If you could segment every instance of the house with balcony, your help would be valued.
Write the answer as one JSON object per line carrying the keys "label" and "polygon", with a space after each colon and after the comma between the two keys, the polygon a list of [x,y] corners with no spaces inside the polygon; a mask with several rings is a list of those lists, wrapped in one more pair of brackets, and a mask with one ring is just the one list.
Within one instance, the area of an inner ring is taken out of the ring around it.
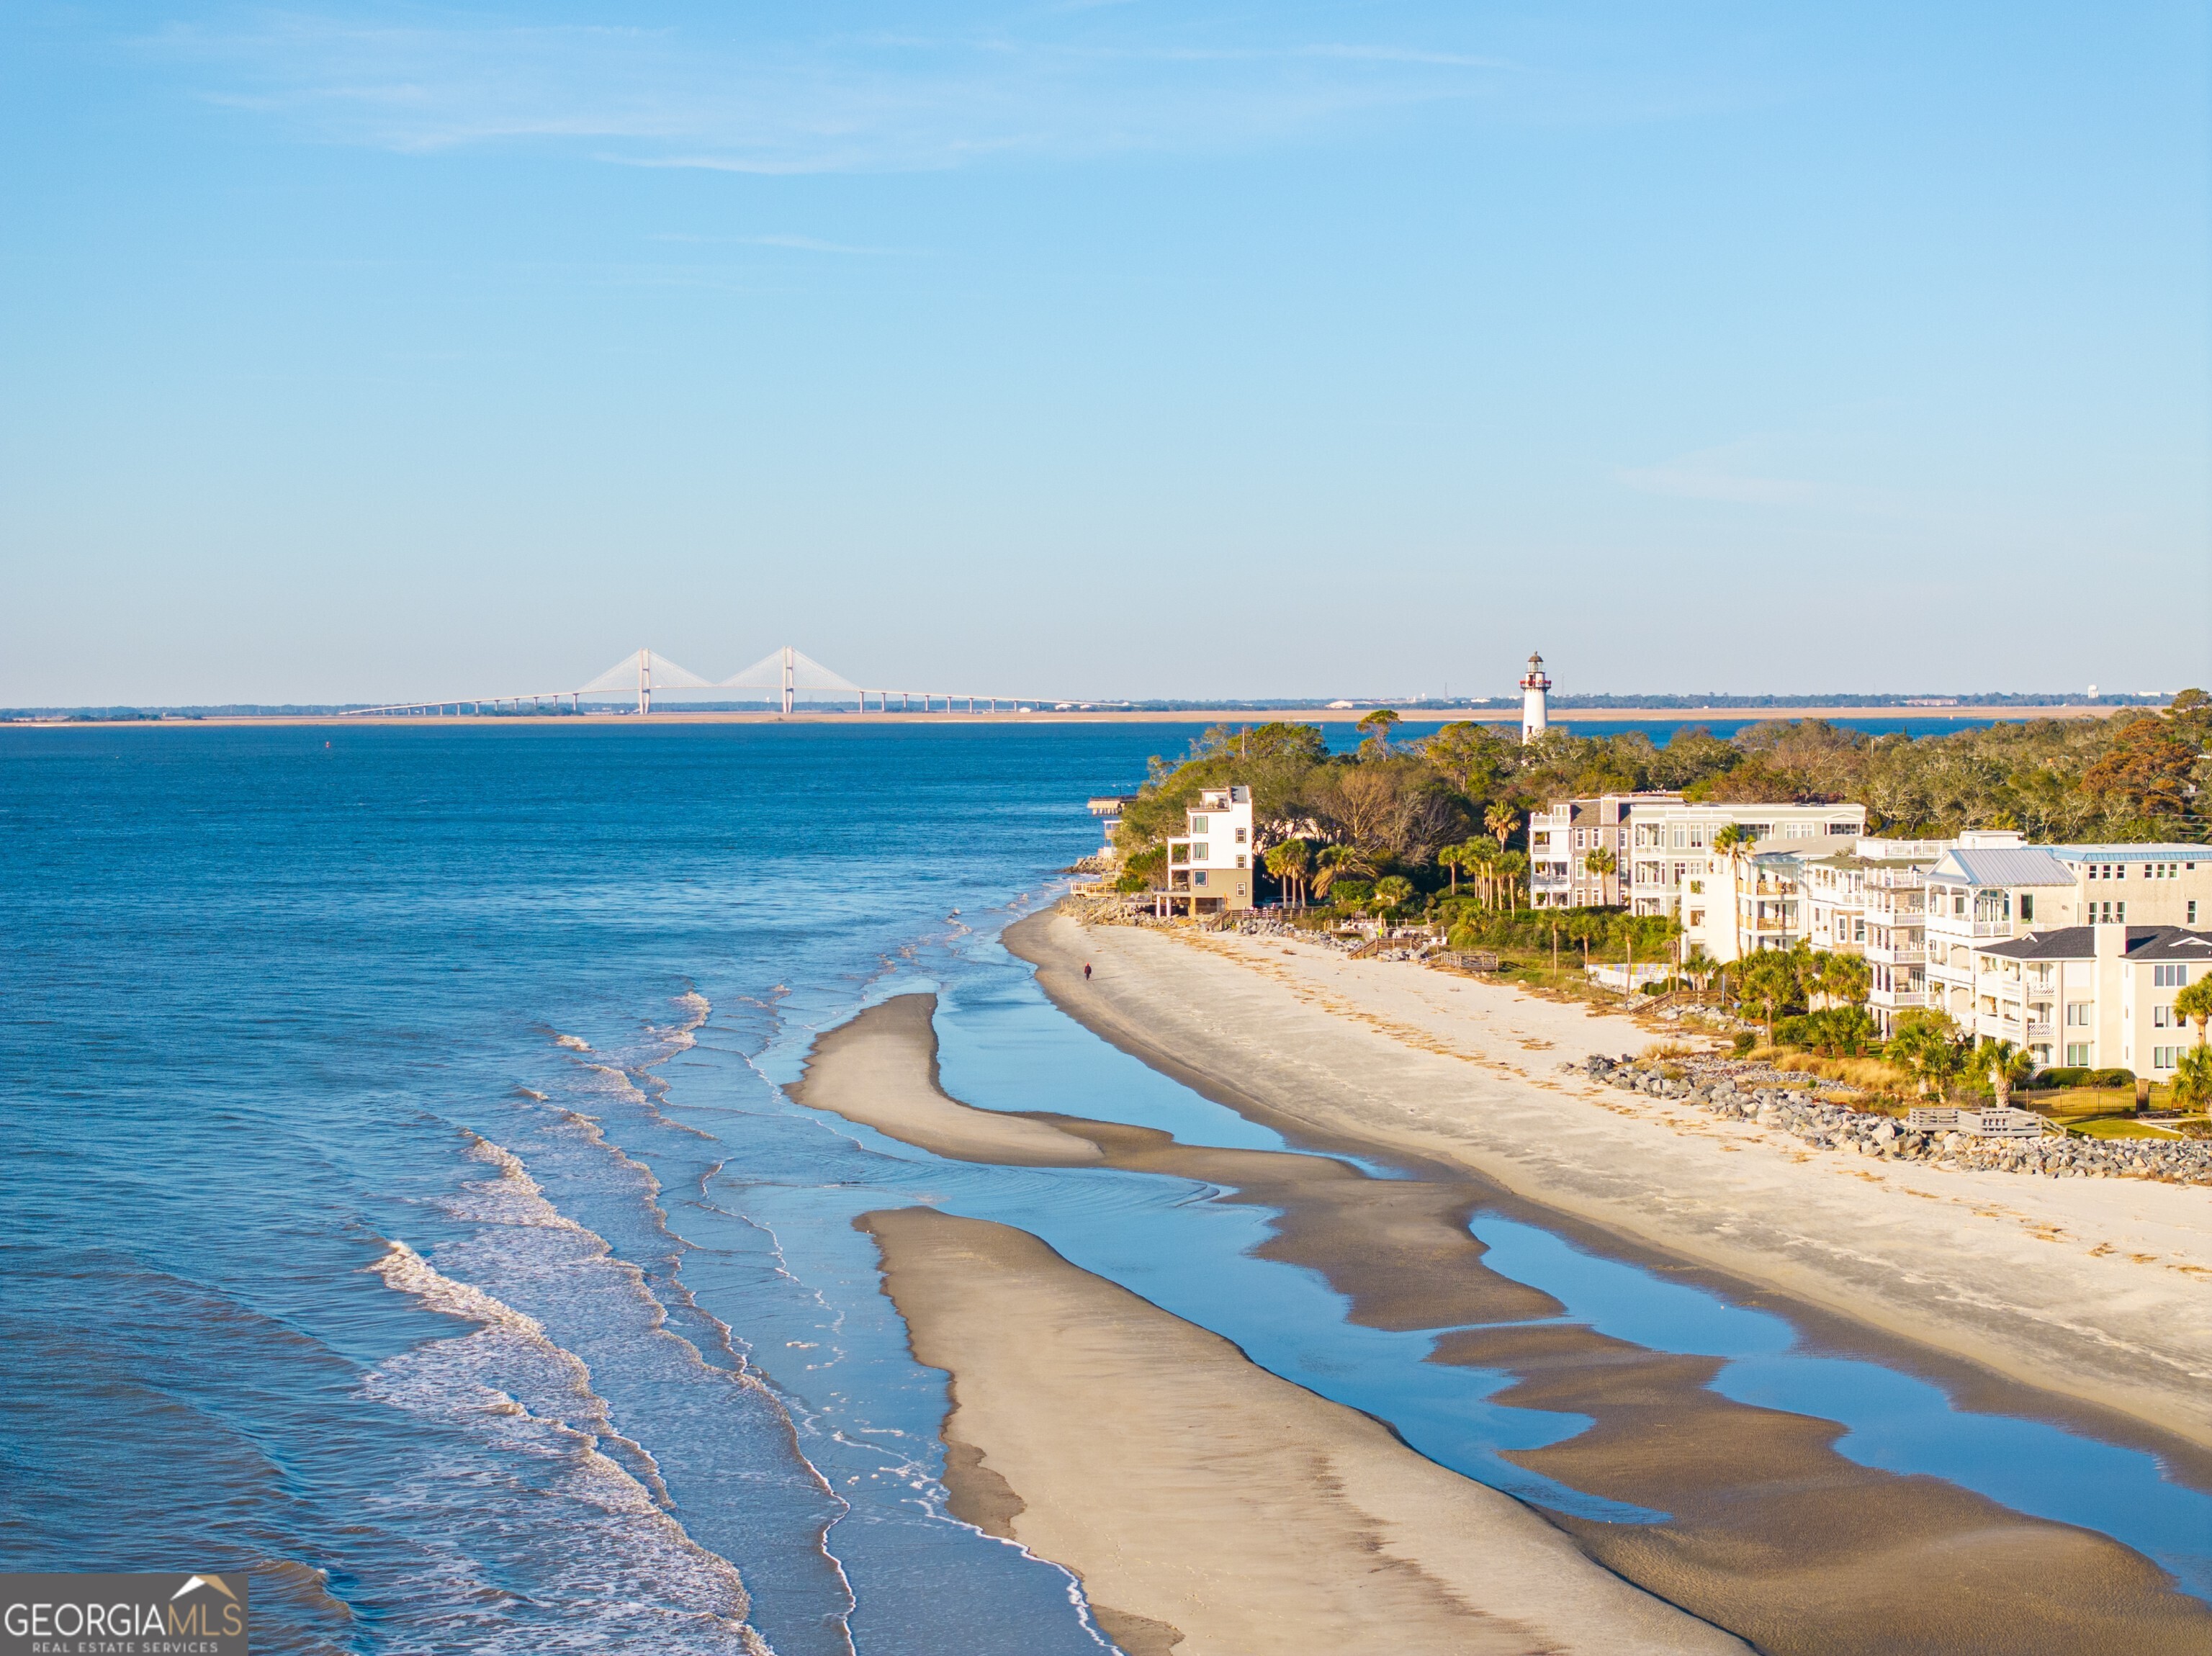
{"label": "house with balcony", "polygon": [[1948,1013],[1963,1029],[1975,1028],[1978,1007],[1991,999],[1982,961],[1989,945],[2017,938],[2035,929],[2051,930],[2077,923],[2075,877],[2047,848],[2026,845],[2017,834],[1989,833],[1964,834],[1929,868],[1924,895],[1925,976],[1929,1005]]}
{"label": "house with balcony", "polygon": [[[1532,905],[1540,907],[1623,907],[1638,914],[1675,916],[1716,961],[1736,956],[1734,894],[1718,889],[1731,878],[1711,848],[1722,827],[1736,824],[1753,828],[1758,850],[1796,852],[1864,833],[1863,806],[1691,803],[1674,792],[1649,792],[1555,801],[1528,819]],[[1587,864],[1594,852],[1611,852],[1614,866],[1606,873],[1592,872]]]}
{"label": "house with balcony", "polygon": [[1249,909],[1254,903],[1254,821],[1249,788],[1238,786],[1201,790],[1196,803],[1187,810],[1185,833],[1166,840],[1165,889],[1155,894],[1155,913],[1161,916],[1200,917]]}
{"label": "house with balcony", "polygon": [[1928,870],[1947,850],[1950,842],[1860,838],[1849,852],[1805,858],[1802,889],[1806,937],[1814,949],[1858,955],[1869,962],[1869,1010],[1886,1039],[1900,1011],[1926,1005],[1924,906]]}
{"label": "house with balcony", "polygon": [[1136,795],[1094,796],[1088,800],[1089,812],[1100,822],[1104,844],[1096,855],[1101,863],[1109,867],[1118,864],[1121,857],[1115,842],[1123,812],[1138,799]]}
{"label": "house with balcony", "polygon": [[2016,938],[1989,941],[1974,950],[1972,1004],[1961,1025],[1978,1040],[2005,1040],[2027,1049],[2038,1067],[2119,1068],[2156,1081],[2169,1080],[2194,1036],[2172,1005],[2180,989],[2212,974],[2212,933],[2103,922],[2034,931]]}
{"label": "house with balcony", "polygon": [[2067,867],[2078,884],[2075,918],[2082,923],[2193,928],[2212,925],[2212,847],[2184,843],[2139,844],[2053,845],[2042,847]]}

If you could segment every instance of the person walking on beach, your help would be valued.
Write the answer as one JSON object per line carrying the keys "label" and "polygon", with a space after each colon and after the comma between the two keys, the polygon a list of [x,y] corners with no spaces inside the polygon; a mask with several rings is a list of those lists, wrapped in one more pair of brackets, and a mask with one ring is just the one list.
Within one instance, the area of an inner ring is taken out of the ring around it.
{"label": "person walking on beach", "polygon": [[1092,974],[1092,968],[1091,962],[1085,961],[1083,967],[1083,975],[1086,983],[1091,980]]}

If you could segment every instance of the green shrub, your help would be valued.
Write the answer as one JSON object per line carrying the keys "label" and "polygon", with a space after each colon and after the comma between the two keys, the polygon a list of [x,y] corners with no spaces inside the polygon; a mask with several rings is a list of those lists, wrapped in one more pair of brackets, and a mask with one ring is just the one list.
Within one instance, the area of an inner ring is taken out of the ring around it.
{"label": "green shrub", "polygon": [[1740,1031],[1734,1039],[1733,1048],[1734,1055],[1739,1058],[1747,1057],[1758,1044],[1758,1035],[1754,1031]]}
{"label": "green shrub", "polygon": [[1802,1048],[1812,1046],[1814,1039],[1814,1020],[1809,1016],[1802,1015],[1779,1018],[1773,1026],[1775,1044]]}

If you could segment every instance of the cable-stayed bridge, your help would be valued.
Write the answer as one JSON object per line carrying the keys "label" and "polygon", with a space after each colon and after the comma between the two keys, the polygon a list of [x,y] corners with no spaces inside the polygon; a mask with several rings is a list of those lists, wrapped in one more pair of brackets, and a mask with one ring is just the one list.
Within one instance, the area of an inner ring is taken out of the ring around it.
{"label": "cable-stayed bridge", "polygon": [[580,712],[584,699],[635,698],[637,714],[650,714],[656,693],[736,690],[762,691],[790,715],[800,700],[853,701],[856,711],[890,711],[895,699],[902,711],[956,711],[963,702],[967,712],[999,712],[1002,702],[1012,711],[1065,710],[1129,704],[928,689],[868,688],[854,682],[787,645],[724,680],[710,680],[645,647],[626,656],[597,676],[573,688],[520,695],[473,696],[349,709],[341,717],[458,715],[468,711],[504,713]]}

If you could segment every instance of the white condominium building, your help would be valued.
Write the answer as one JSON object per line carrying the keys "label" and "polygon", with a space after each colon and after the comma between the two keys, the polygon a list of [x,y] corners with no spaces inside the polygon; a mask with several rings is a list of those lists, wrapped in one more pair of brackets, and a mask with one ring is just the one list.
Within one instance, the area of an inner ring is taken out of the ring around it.
{"label": "white condominium building", "polygon": [[2169,1080],[2194,1036],[2172,1004],[2180,989],[2212,974],[2212,935],[2177,927],[2136,927],[2113,922],[2037,931],[1976,949],[1961,1027],[1980,1040],[2006,1040],[2027,1049],[2036,1066],[2126,1070],[2156,1081]]}
{"label": "white condominium building", "polygon": [[[1532,904],[1539,908],[1624,905],[1638,914],[1675,916],[1685,925],[1685,950],[1698,946],[1717,961],[1728,961],[1759,947],[1786,946],[1805,932],[1796,869],[1772,863],[1754,869],[1759,855],[1814,854],[1845,835],[1855,840],[1864,832],[1865,808],[1854,804],[1693,804],[1672,792],[1644,792],[1559,801],[1528,817]],[[1750,855],[1723,856],[1711,848],[1721,828],[1732,825],[1747,828],[1755,835]],[[1591,870],[1589,859],[1596,852],[1609,853],[1614,866],[1608,871]]]}
{"label": "white condominium building", "polygon": [[1167,839],[1167,889],[1155,895],[1156,913],[1197,916],[1245,909],[1252,906],[1253,809],[1249,787],[1239,786],[1201,791],[1197,803],[1187,810],[1187,833]]}

